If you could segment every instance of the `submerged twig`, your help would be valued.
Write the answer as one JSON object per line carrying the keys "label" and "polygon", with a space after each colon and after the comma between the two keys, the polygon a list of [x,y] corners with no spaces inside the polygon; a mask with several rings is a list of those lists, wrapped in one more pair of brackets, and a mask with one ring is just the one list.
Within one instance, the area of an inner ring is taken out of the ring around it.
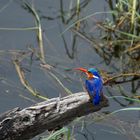
{"label": "submerged twig", "polygon": [[[64,85],[55,74],[54,74],[50,71],[47,72],[52,76],[50,77],[52,77],[57,81],[60,86],[64,89],[66,93],[71,94],[73,93],[66,87]],[[41,67],[47,69],[45,70],[50,70],[52,67],[49,66],[51,65],[45,64],[40,64]]]}
{"label": "submerged twig", "polygon": [[16,60],[12,62],[14,63],[14,64],[19,77],[21,84],[34,96],[44,100],[47,100],[48,98],[43,96],[38,93],[40,92],[38,92],[34,89],[33,89],[26,79],[25,76],[24,72],[21,68],[19,63],[18,60]]}

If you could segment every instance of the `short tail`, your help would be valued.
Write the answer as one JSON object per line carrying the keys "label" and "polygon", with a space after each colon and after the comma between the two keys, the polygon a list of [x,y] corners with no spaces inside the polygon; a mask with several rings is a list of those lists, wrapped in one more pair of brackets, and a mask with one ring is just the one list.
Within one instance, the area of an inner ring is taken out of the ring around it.
{"label": "short tail", "polygon": [[95,95],[92,101],[92,102],[94,105],[98,105],[100,103],[101,97],[99,95]]}

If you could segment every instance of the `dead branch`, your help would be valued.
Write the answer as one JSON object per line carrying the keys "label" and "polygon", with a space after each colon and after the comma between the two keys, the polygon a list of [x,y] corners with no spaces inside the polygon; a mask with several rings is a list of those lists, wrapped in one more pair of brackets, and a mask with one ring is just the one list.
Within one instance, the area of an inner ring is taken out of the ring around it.
{"label": "dead branch", "polygon": [[99,105],[93,106],[93,105],[90,101],[88,94],[84,92],[81,92],[61,98],[57,97],[37,104],[23,109],[17,108],[14,109],[4,113],[0,115],[0,140],[23,140],[32,138],[37,135],[45,131],[46,130],[53,130],[58,129],[69,123],[75,119],[77,117],[83,116],[93,112],[99,111],[102,107],[104,107],[108,106],[108,100],[104,97],[102,97],[102,100]]}
{"label": "dead branch", "polygon": [[[133,80],[135,80],[140,79],[140,73],[123,73],[110,77],[106,75],[104,76],[103,74],[104,84],[104,85],[108,85],[106,84],[110,85],[115,84],[119,84],[129,82]],[[125,80],[117,80],[120,78],[129,78],[132,77],[131,79]]]}

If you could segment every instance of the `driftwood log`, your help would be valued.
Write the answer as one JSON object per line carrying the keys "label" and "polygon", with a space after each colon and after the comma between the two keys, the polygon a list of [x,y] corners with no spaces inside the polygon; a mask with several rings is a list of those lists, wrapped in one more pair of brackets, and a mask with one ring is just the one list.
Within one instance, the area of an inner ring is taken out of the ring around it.
{"label": "driftwood log", "polygon": [[58,129],[62,127],[70,122],[76,118],[99,110],[103,107],[109,106],[108,105],[108,100],[104,97],[103,96],[102,100],[99,105],[93,106],[91,102],[90,101],[88,94],[84,92],[80,92],[75,94],[61,98],[54,98],[34,105],[23,109],[17,108],[14,109],[4,113],[0,115],[0,140],[24,140],[32,138],[37,135],[45,131],[46,130],[53,130]]}

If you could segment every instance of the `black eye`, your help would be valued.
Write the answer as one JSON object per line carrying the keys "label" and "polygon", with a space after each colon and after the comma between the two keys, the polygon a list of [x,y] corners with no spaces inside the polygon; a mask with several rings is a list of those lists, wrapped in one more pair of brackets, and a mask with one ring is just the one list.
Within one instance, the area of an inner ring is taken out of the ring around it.
{"label": "black eye", "polygon": [[92,74],[89,70],[88,73]]}

